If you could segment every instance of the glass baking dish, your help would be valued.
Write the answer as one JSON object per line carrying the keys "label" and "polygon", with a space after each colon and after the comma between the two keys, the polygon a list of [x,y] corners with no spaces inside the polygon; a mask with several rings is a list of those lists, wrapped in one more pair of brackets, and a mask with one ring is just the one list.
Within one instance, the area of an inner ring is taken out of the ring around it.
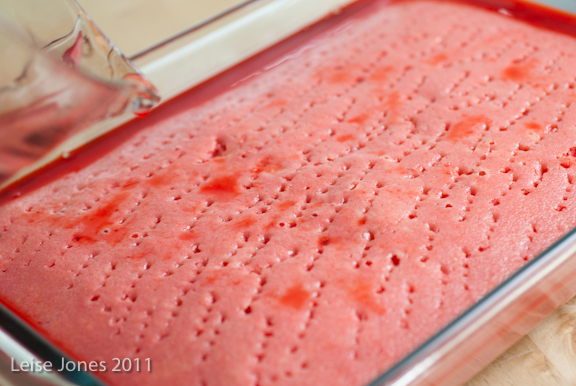
{"label": "glass baking dish", "polygon": [[[463,383],[499,355],[540,321],[576,293],[576,259],[571,258],[576,254],[576,229],[571,231],[531,261],[413,352],[375,380],[371,385],[427,385]],[[156,86],[165,102],[185,92],[199,92],[191,89],[202,83],[200,89],[211,82],[203,83],[214,76],[213,82],[231,75],[225,70],[252,57],[243,64],[247,76],[251,75],[250,68],[265,68],[274,64],[301,48],[297,40],[291,39],[270,50],[258,53],[349,4],[351,0],[323,0],[312,3],[301,0],[286,1],[276,0],[264,0],[244,4],[198,28],[194,28],[134,57],[133,61]],[[0,345],[19,346],[10,336],[15,336],[29,351],[46,360],[62,356],[58,349],[36,334],[4,307],[0,307],[4,320],[10,319],[5,326],[5,340],[0,330]],[[523,3],[494,0],[485,0],[481,4],[496,11],[521,18],[534,17],[534,7]],[[553,28],[576,31],[576,20],[569,16],[544,9],[539,9]],[[84,135],[73,138],[62,148],[69,152],[83,147],[93,136]],[[101,384],[87,374],[81,373],[81,381],[72,376],[58,384],[69,382],[80,384]],[[34,187],[25,182],[12,187],[10,194],[23,192]],[[123,125],[128,118],[110,123],[105,129],[98,128],[100,133]]]}

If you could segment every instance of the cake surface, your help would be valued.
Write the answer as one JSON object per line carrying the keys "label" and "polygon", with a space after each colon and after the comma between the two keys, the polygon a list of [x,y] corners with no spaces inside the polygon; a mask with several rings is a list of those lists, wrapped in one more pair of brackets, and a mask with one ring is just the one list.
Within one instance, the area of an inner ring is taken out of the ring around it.
{"label": "cake surface", "polygon": [[575,38],[546,30],[480,8],[451,2],[409,1],[388,5],[377,1],[368,12],[309,42],[296,54],[201,105],[156,120],[130,140],[92,164],[0,207],[0,300],[19,313],[77,360],[107,361],[110,371],[116,358],[151,358],[152,371],[99,374],[112,385],[364,385],[403,357],[576,224],[576,108],[574,100],[576,45]]}

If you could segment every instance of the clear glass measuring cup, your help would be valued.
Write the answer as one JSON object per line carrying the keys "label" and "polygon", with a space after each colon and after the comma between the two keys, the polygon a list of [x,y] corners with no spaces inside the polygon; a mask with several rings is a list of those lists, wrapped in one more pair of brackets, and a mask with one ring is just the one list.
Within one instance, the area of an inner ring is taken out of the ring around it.
{"label": "clear glass measuring cup", "polygon": [[40,2],[33,0],[0,0],[0,187],[21,169],[32,164],[72,135],[102,120],[130,112],[143,115],[159,101],[156,90],[101,32],[74,0],[53,0],[49,2]]}

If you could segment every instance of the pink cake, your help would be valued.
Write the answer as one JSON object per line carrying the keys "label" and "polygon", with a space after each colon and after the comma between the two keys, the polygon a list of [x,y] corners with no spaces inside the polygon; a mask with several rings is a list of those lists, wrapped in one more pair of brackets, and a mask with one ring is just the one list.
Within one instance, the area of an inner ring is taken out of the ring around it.
{"label": "pink cake", "polygon": [[314,39],[284,62],[187,111],[150,120],[149,126],[120,147],[83,169],[69,174],[0,208],[0,298],[76,359],[106,361],[110,370],[114,358],[151,358],[152,371],[98,374],[112,385],[363,385],[404,356],[576,224],[576,107],[574,100],[576,41],[572,37],[543,29],[481,8],[450,2],[414,1],[386,5],[384,1],[370,6],[362,15]]}

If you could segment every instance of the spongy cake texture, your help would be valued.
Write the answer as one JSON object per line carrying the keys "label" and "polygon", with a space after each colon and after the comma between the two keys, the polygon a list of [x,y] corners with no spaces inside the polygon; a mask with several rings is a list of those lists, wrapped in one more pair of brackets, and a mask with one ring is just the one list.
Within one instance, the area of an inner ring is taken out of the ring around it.
{"label": "spongy cake texture", "polygon": [[313,40],[289,58],[210,101],[150,125],[125,144],[85,168],[0,207],[0,299],[19,312],[77,359],[113,362],[112,358],[152,358],[153,372],[101,374],[113,385],[363,385],[402,357],[576,224],[576,106],[570,103],[574,99],[576,43],[572,37],[541,29],[493,12],[456,3],[415,1],[375,6],[375,11]]}

